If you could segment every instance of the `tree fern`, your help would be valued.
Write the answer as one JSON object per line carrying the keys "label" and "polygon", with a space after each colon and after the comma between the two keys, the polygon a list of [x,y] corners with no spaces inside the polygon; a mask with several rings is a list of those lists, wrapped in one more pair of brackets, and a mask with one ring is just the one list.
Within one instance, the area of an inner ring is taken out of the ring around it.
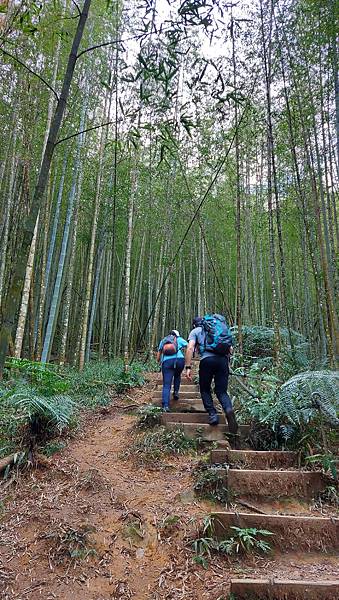
{"label": "tree fern", "polygon": [[23,387],[22,389],[18,389],[14,392],[7,395],[5,401],[9,407],[15,409],[19,414],[22,419],[32,423],[35,420],[40,419],[50,424],[60,431],[64,429],[68,426],[73,415],[76,406],[74,402],[70,397],[65,395],[43,396],[34,388]]}
{"label": "tree fern", "polygon": [[336,414],[337,412],[335,407],[326,397],[322,397],[318,392],[312,394],[312,398],[313,404],[325,417],[328,422],[334,427],[339,427],[339,420]]}
{"label": "tree fern", "polygon": [[308,371],[294,376],[281,386],[278,395],[278,401],[291,422],[298,423],[302,420],[307,423],[315,415],[317,411],[321,411],[326,421],[337,427],[339,423],[337,416],[339,405],[339,373],[332,371],[324,371]]}

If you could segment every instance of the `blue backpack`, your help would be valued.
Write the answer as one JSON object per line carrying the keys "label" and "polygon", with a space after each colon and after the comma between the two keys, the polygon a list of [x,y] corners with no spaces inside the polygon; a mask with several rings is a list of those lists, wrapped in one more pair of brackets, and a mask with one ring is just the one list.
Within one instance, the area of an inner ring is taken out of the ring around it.
{"label": "blue backpack", "polygon": [[232,335],[226,321],[225,317],[219,314],[207,314],[202,318],[201,326],[205,334],[205,341],[203,350],[215,353],[222,356],[227,356],[233,343]]}

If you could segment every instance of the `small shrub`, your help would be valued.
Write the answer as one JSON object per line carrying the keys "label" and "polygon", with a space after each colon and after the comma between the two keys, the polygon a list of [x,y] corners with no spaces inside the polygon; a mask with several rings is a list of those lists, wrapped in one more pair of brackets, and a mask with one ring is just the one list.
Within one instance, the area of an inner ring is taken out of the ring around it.
{"label": "small shrub", "polygon": [[165,517],[156,525],[159,530],[162,537],[168,537],[170,536],[179,529],[180,523],[180,516],[176,515],[169,515]]}
{"label": "small shrub", "polygon": [[75,402],[68,396],[63,395],[43,396],[33,387],[24,386],[18,389],[10,390],[2,400],[8,407],[14,411],[16,419],[23,424],[28,423],[30,430],[30,434],[38,440],[52,435],[56,432],[62,432],[69,424],[75,410]]}
{"label": "small shrub", "polygon": [[326,503],[334,506],[339,509],[339,498],[337,486],[333,485],[328,485],[323,491],[319,493],[318,498],[321,504],[322,503]]}
{"label": "small shrub", "polygon": [[[243,349],[244,357],[252,359],[250,358],[272,357],[274,354],[275,333],[273,328],[262,326],[242,326]],[[299,333],[292,330],[291,333],[293,345],[297,348],[302,347],[308,349],[308,345],[306,339]],[[281,340],[284,347],[289,349],[289,331],[285,328],[280,329]],[[231,328],[232,334],[237,345],[238,333],[238,329],[236,326]]]}
{"label": "small shrub", "polygon": [[244,553],[249,553],[257,551],[268,553],[271,549],[270,545],[261,538],[274,535],[273,533],[267,530],[252,528],[242,528],[231,526],[230,528],[235,531],[235,535],[231,538],[220,542],[219,547],[219,551],[228,554],[243,552]]}
{"label": "small shrub", "polygon": [[282,440],[278,437],[276,430],[271,427],[272,426],[266,424],[259,421],[254,420],[251,424],[248,436],[248,441],[251,448],[257,451],[264,451],[275,450],[281,447]]}
{"label": "small shrub", "polygon": [[212,519],[209,517],[204,520],[200,535],[193,541],[192,546],[195,556],[193,561],[206,567],[208,563],[208,559],[214,554],[223,554],[229,556],[242,553],[244,554],[260,552],[267,553],[271,550],[271,546],[263,538],[274,535],[273,533],[267,530],[252,528],[241,528],[233,526],[229,527],[235,532],[233,536],[229,538],[220,541],[215,538],[214,531],[214,524]]}
{"label": "small shrub", "polygon": [[245,397],[240,400],[240,413],[242,421],[252,421],[251,435],[250,433],[252,447],[258,450],[266,450],[284,447],[295,449],[303,449],[307,444],[326,451],[327,441],[331,437],[330,429],[338,428],[339,422],[337,415],[339,404],[339,374],[332,371],[307,371],[294,376],[279,387],[277,381],[271,380],[271,385],[266,376],[256,397]]}
{"label": "small shrub", "polygon": [[124,539],[130,540],[136,542],[143,540],[145,536],[145,531],[141,519],[132,515],[127,518],[127,521],[124,526],[122,534]]}

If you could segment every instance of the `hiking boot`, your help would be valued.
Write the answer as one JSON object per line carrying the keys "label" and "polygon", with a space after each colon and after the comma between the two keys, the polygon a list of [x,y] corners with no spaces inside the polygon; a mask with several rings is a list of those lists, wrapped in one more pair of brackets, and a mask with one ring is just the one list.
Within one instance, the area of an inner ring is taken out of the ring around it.
{"label": "hiking boot", "polygon": [[225,413],[225,414],[228,425],[229,430],[232,434],[236,435],[238,430],[238,425],[236,420],[234,411],[232,410],[229,411]]}
{"label": "hiking boot", "polygon": [[169,413],[170,412],[170,408],[168,407],[163,407],[163,412]]}
{"label": "hiking boot", "polygon": [[217,414],[210,414],[209,417],[209,423],[211,426],[215,426],[219,424],[219,418]]}
{"label": "hiking boot", "polygon": [[177,393],[173,393],[173,399],[174,401],[178,401],[179,399],[179,395]]}

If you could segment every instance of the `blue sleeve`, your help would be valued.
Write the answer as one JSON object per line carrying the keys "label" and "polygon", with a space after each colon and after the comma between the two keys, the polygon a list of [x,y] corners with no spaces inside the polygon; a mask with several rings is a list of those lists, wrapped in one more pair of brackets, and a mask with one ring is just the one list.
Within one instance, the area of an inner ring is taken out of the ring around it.
{"label": "blue sleeve", "polygon": [[192,341],[193,340],[197,345],[198,340],[197,331],[197,327],[190,332],[188,339],[188,341]]}
{"label": "blue sleeve", "polygon": [[159,353],[162,349],[164,344],[163,345],[163,340],[161,340],[158,347],[158,349]]}

